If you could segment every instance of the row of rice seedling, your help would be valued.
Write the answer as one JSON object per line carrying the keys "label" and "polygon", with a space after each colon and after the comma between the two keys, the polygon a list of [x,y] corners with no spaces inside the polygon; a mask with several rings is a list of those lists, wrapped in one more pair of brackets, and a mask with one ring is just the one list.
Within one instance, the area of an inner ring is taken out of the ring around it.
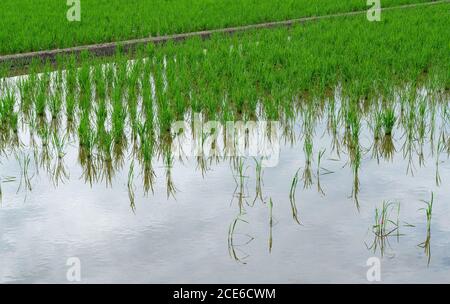
{"label": "row of rice seedling", "polygon": [[[197,0],[177,0],[173,1],[155,0],[151,1],[141,0],[124,1],[118,0],[101,1],[91,0],[80,0],[80,22],[69,22],[66,17],[69,8],[64,1],[42,0],[1,0],[0,5],[0,10],[2,14],[0,21],[0,54],[7,54],[68,47],[84,44],[90,44],[187,32],[280,20],[360,10],[368,8],[365,0],[347,0],[343,1],[327,0],[287,0],[275,2],[268,0],[255,1],[251,0],[217,0],[213,1]],[[430,0],[383,0],[381,4],[385,7],[405,4],[430,2]]]}
{"label": "row of rice seedling", "polygon": [[[146,191],[151,190],[154,174],[152,167],[153,161],[161,156],[167,168],[169,194],[173,194],[175,188],[170,177],[170,170],[174,157],[171,144],[177,135],[163,130],[144,128],[145,122],[140,118],[136,137],[132,133],[133,127],[128,116],[123,118],[128,121],[121,124],[123,130],[117,138],[113,130],[115,123],[102,115],[114,116],[112,108],[107,114],[99,115],[102,110],[92,111],[92,113],[82,112],[77,116],[76,127],[71,129],[66,128],[69,122],[57,117],[55,118],[50,115],[41,116],[33,114],[29,121],[23,116],[19,115],[19,120],[26,126],[17,133],[10,130],[1,132],[3,148],[21,150],[20,142],[37,142],[33,147],[38,157],[34,160],[44,170],[53,175],[54,161],[58,161],[59,169],[63,168],[62,163],[70,137],[79,143],[78,148],[80,164],[85,170],[86,180],[91,183],[102,180],[110,185],[115,171],[121,171],[126,160],[136,159],[147,182]],[[437,101],[427,103],[427,107],[435,113],[435,126],[437,143],[432,141],[432,117],[424,119],[427,126],[426,136],[422,140],[418,131],[410,135],[407,128],[397,125],[392,135],[382,135],[383,144],[379,147],[373,133],[373,142],[365,145],[360,143],[360,134],[367,134],[373,129],[372,120],[378,113],[381,103],[374,104],[367,113],[359,115],[359,123],[354,119],[348,129],[348,117],[355,108],[348,108],[348,104],[340,105],[337,126],[338,130],[335,134],[331,128],[327,128],[334,145],[329,148],[340,150],[348,154],[348,161],[354,175],[352,196],[358,207],[359,171],[362,157],[372,149],[372,157],[382,158],[390,162],[395,152],[401,152],[414,169],[414,163],[422,166],[423,151],[435,151],[436,171],[439,167],[439,155],[446,153],[448,158],[450,151],[449,146],[448,99],[434,99]],[[305,156],[305,167],[301,170],[302,175],[296,174],[296,180],[290,195],[291,201],[295,207],[295,188],[300,177],[306,189],[316,182],[320,193],[320,171],[315,176],[311,169],[313,162],[313,136],[309,127],[292,137],[305,139],[303,149]],[[314,125],[323,119],[328,119],[327,124],[332,116],[325,107],[326,101],[320,101],[312,108],[313,102],[304,107],[302,111],[312,112],[319,109],[314,115]],[[244,166],[241,162],[239,173],[240,187],[239,196],[242,205],[246,196],[242,182],[244,175]],[[291,124],[282,123],[282,128],[291,128]],[[317,166],[320,167],[321,156],[319,151]],[[425,98],[433,100],[435,96],[427,94]],[[301,121],[305,116],[301,113],[297,120]],[[429,145],[430,149],[424,150],[424,145]],[[96,109],[101,109],[102,101]],[[400,103],[393,103],[398,108]],[[226,141],[225,137],[218,140]],[[390,142],[389,146],[383,142]],[[298,214],[294,208],[293,213]],[[199,162],[204,158],[200,157]]]}
{"label": "row of rice seedling", "polygon": [[[51,154],[63,158],[67,138],[78,143],[80,163],[83,167],[86,181],[92,183],[100,179],[110,184],[115,171],[122,169],[129,151],[141,167],[146,192],[152,189],[154,174],[151,161],[160,156],[167,170],[168,196],[176,192],[170,173],[173,161],[171,145],[178,134],[171,133],[171,125],[174,121],[187,119],[193,123],[195,113],[201,113],[202,119],[219,121],[280,120],[286,140],[292,142],[295,138],[291,129],[295,122],[301,120],[306,165],[301,176],[305,187],[309,187],[315,178],[311,167],[313,162],[315,125],[322,119],[327,118],[328,133],[334,138],[331,150],[347,153],[354,177],[352,195],[357,205],[359,188],[358,171],[367,149],[372,150],[372,155],[390,160],[395,152],[394,135],[404,133],[403,155],[413,160],[413,154],[429,142],[438,157],[441,152],[450,152],[448,91],[449,87],[449,59],[443,46],[450,36],[446,28],[449,16],[439,7],[404,12],[390,12],[383,23],[371,25],[365,19],[355,17],[338,21],[332,20],[286,29],[257,31],[236,37],[215,36],[210,42],[193,39],[183,43],[143,49],[133,60],[119,53],[112,59],[93,59],[86,55],[79,67],[73,58],[60,59],[57,72],[46,66],[43,73],[32,72],[39,66],[31,66],[31,74],[12,83],[10,79],[1,81],[0,118],[2,122],[0,151],[18,145],[20,136],[28,136],[39,152],[39,162],[45,170],[50,168]],[[360,133],[368,128],[373,132],[373,147],[362,147]],[[295,206],[295,189],[290,192]],[[422,24],[420,29],[407,24]],[[205,141],[204,134],[200,134],[200,141]]]}

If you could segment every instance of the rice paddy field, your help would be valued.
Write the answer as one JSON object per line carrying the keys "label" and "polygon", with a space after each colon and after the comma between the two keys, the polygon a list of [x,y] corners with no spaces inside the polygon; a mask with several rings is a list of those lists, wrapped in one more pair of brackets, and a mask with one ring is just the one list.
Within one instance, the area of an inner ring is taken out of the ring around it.
{"label": "rice paddy field", "polygon": [[[65,1],[43,0],[2,0],[0,4],[0,26],[1,30],[0,35],[0,55],[31,51],[70,47],[80,45],[189,32],[249,24],[347,12],[367,9],[366,1],[360,0],[346,0],[342,1],[328,0],[284,0],[280,1],[262,0],[124,0],[82,0],[80,4],[82,17],[81,21],[76,23],[67,22],[66,15],[68,8]],[[431,0],[383,0],[383,7],[429,2]]]}
{"label": "rice paddy field", "polygon": [[[381,283],[450,283],[450,2],[436,4],[383,11],[381,22],[369,22],[365,14],[344,16],[276,28],[249,30],[235,35],[217,34],[207,39],[194,38],[157,45],[143,45],[133,54],[118,50],[114,57],[97,57],[85,51],[81,56],[60,56],[56,63],[36,61],[17,77],[8,64],[0,67],[0,283],[67,283],[67,260],[76,256],[82,263],[82,283],[369,283],[367,262],[375,257],[381,264]],[[6,16],[0,19],[0,55],[178,33],[368,9],[365,1],[224,1],[88,1],[83,8],[83,20],[78,24],[67,24],[64,7],[53,1],[1,1],[0,10]],[[250,150],[255,140],[269,147],[260,154]],[[425,1],[383,1],[384,7]],[[243,129],[229,129],[229,122],[247,124]],[[263,130],[250,129],[251,125],[264,125]],[[195,145],[201,150],[190,153]]]}

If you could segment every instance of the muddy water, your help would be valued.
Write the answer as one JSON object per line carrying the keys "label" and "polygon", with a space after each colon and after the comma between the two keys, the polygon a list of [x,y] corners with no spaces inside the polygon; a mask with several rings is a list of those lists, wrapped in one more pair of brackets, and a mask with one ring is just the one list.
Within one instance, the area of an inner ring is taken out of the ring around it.
{"label": "muddy water", "polygon": [[[440,136],[448,142],[448,126],[442,117],[446,116],[437,109],[433,141],[427,136],[424,141],[414,139],[410,150],[406,144],[407,132],[398,124],[384,146],[375,146],[370,122],[363,120],[359,140],[362,161],[355,174],[349,153],[344,144],[344,127],[339,127],[337,135],[332,137],[326,115],[315,121],[311,132],[312,154],[309,163],[305,150],[305,133],[301,116],[294,120],[290,135],[281,138],[278,164],[263,168],[259,175],[254,157],[209,159],[201,162],[195,156],[173,161],[169,168],[160,157],[155,157],[153,164],[154,176],[153,191],[145,192],[144,179],[130,151],[111,175],[102,163],[93,166],[95,173],[89,172],[80,164],[79,145],[75,138],[67,141],[61,160],[51,153],[47,157],[42,148],[33,149],[29,141],[29,129],[24,125],[19,134],[22,146],[6,145],[0,159],[0,173],[2,194],[0,212],[0,282],[39,282],[66,283],[71,266],[66,264],[69,258],[79,258],[82,283],[112,282],[117,283],[275,283],[346,282],[367,283],[368,259],[375,257],[380,259],[381,283],[435,282],[448,283],[450,279],[450,165],[448,149],[438,145]],[[387,235],[378,235],[374,229],[376,208],[381,209],[383,202],[393,202],[388,219],[396,224],[397,230]],[[430,201],[433,192],[433,209],[429,230],[423,200]],[[290,197],[292,181],[297,171],[299,176],[294,202]]]}

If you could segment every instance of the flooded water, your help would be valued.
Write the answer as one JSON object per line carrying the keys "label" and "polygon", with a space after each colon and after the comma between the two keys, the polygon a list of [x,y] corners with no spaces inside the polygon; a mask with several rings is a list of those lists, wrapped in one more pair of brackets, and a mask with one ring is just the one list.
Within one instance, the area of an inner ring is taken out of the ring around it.
{"label": "flooded water", "polygon": [[[0,221],[0,282],[67,283],[68,259],[76,257],[81,262],[81,283],[367,283],[368,259],[376,256],[381,262],[381,283],[450,282],[450,180],[448,98],[435,101],[425,95],[427,114],[423,118],[425,132],[420,136],[420,114],[408,123],[408,115],[416,110],[416,103],[405,106],[399,101],[394,103],[398,119],[391,136],[383,135],[374,139],[373,108],[361,113],[359,140],[351,142],[351,129],[345,122],[346,107],[340,97],[320,103],[315,112],[301,106],[292,118],[283,120],[280,126],[280,147],[276,165],[258,167],[258,157],[185,157],[181,159],[154,153],[148,171],[134,151],[129,129],[127,135],[130,143],[109,162],[102,161],[99,155],[84,156],[77,136],[67,136],[60,152],[54,144],[33,143],[33,137],[43,139],[25,122],[16,134],[3,135],[0,162],[1,194]],[[389,204],[385,222],[389,222],[385,231],[377,231],[376,213],[381,214],[383,203]],[[426,207],[433,201],[431,218],[427,219]],[[60,133],[68,127],[63,120],[57,128]],[[311,121],[305,113],[315,113]]]}

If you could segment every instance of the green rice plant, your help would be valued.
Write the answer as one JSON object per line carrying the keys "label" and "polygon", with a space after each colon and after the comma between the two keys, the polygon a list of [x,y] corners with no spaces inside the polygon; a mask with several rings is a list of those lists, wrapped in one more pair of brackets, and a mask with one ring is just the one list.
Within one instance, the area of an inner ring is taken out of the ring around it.
{"label": "green rice plant", "polygon": [[434,194],[432,191],[430,201],[427,201],[423,200],[423,201],[426,205],[426,207],[418,209],[425,211],[426,215],[427,225],[426,224],[427,230],[427,232],[425,241],[419,244],[418,246],[424,249],[425,254],[427,257],[427,263],[429,266],[431,259],[431,224],[433,207],[434,199]]}
{"label": "green rice plant", "polygon": [[346,121],[346,131],[345,140],[347,147],[349,155],[349,159],[352,169],[353,176],[353,180],[352,191],[351,196],[355,203],[358,210],[359,210],[359,170],[361,163],[362,152],[359,140],[361,129],[361,119],[358,107],[358,103],[354,102],[350,102],[350,104],[347,104],[345,109]]}
{"label": "green rice plant", "polygon": [[310,134],[306,134],[305,137],[304,145],[303,149],[305,154],[305,167],[303,171],[302,178],[302,179],[304,183],[304,189],[309,188],[310,188],[313,182],[312,179],[312,174],[313,174],[311,170],[312,158],[313,148],[312,143],[312,139]]}
{"label": "green rice plant", "polygon": [[29,117],[31,113],[33,102],[32,100],[35,98],[36,90],[36,75],[31,73],[28,77],[20,79],[18,83],[18,87],[20,94],[20,109],[22,113],[24,113],[25,116]]}
{"label": "green rice plant", "polygon": [[57,120],[57,119],[60,114],[62,107],[62,98],[60,94],[61,93],[57,93],[51,96],[50,96],[48,105],[52,118],[52,119]]}
{"label": "green rice plant", "polygon": [[[318,178],[318,190],[322,192],[320,184],[322,151],[319,151],[317,171],[312,171],[315,129],[328,114],[329,131],[333,137],[333,149],[347,151],[353,175],[352,197],[357,203],[359,190],[359,172],[364,154],[365,122],[373,123],[374,140],[379,142],[376,149],[384,158],[392,160],[396,152],[392,132],[395,127],[405,132],[404,157],[410,159],[423,152],[417,141],[425,141],[435,107],[442,117],[436,118],[436,124],[444,125],[440,130],[440,150],[450,147],[446,127],[449,121],[446,78],[450,66],[446,50],[437,46],[446,44],[448,40],[447,25],[448,17],[440,6],[385,13],[386,21],[373,26],[364,19],[356,17],[318,21],[304,26],[250,31],[233,36],[217,34],[209,40],[191,39],[176,44],[172,43],[149,47],[146,54],[137,53],[133,57],[120,52],[111,58],[94,59],[82,54],[79,63],[72,57],[58,64],[56,74],[50,74],[52,68],[44,63],[36,64],[31,68],[32,74],[15,87],[4,80],[1,85],[0,136],[0,152],[14,146],[12,133],[22,124],[24,132],[36,130],[45,147],[58,134],[72,135],[80,144],[80,162],[88,177],[113,176],[112,172],[122,170],[126,157],[139,159],[147,191],[152,188],[154,175],[151,162],[156,156],[169,157],[168,148],[172,139],[169,129],[173,122],[191,116],[193,112],[201,113],[203,119],[242,120],[276,119],[282,123],[283,135],[286,141],[296,139],[292,130],[298,119],[302,119],[303,150],[306,165],[302,177],[305,188],[310,186],[315,172]],[[233,170],[237,184],[236,193],[242,205],[247,196],[245,170],[238,165]],[[68,121],[66,133],[60,130],[64,125],[48,119],[46,113],[56,118],[65,114]],[[422,86],[433,79],[440,79],[426,96],[422,98]],[[201,170],[207,170],[214,160],[202,157],[197,160]],[[20,91],[21,98],[10,102],[6,93]],[[263,170],[256,164],[257,184]],[[257,196],[262,197],[262,188],[256,185]],[[437,107],[432,104],[432,98],[436,98]],[[394,99],[400,90],[399,102]],[[65,95],[65,113],[62,110]],[[423,24],[420,29],[412,25]],[[52,160],[53,154],[44,158]],[[342,138],[341,127],[345,129]]]}
{"label": "green rice plant", "polygon": [[418,210],[422,210],[426,212],[427,224],[427,230],[430,230],[431,228],[431,224],[432,214],[434,199],[434,194],[432,191],[430,201],[428,201],[422,200],[422,202],[426,204],[426,206],[425,208],[421,208]]}
{"label": "green rice plant", "polygon": [[296,190],[299,178],[299,175],[300,167],[296,172],[292,181],[290,190],[289,197],[291,205],[292,214],[294,221],[296,221],[300,226],[301,224],[301,223],[298,216],[298,212],[296,204]]}
{"label": "green rice plant", "polygon": [[132,133],[132,136],[133,140],[136,140],[138,135],[137,130],[138,104],[137,98],[138,100],[138,98],[136,90],[133,86],[129,88],[128,97],[127,110],[130,121]]}
{"label": "green rice plant", "polygon": [[422,146],[425,139],[426,131],[426,121],[425,123],[427,112],[427,103],[425,99],[423,99],[419,102],[418,109],[419,122],[418,125],[418,136],[419,142],[420,142]]}
{"label": "green rice plant", "polygon": [[67,60],[66,79],[67,95],[71,95],[74,94],[77,88],[77,77],[76,60],[74,56],[70,56]]}
{"label": "green rice plant", "polygon": [[84,153],[86,153],[87,158],[91,158],[92,156],[94,146],[95,142],[95,135],[91,128],[89,116],[88,114],[84,114],[81,118],[80,123],[78,129],[78,134],[80,149],[82,149]]}
{"label": "green rice plant", "polygon": [[[0,10],[9,13],[3,15],[1,22],[2,33],[0,51],[1,55],[13,53],[70,47],[95,43],[101,43],[154,36],[200,31],[204,30],[305,17],[363,10],[367,10],[366,1],[350,0],[340,3],[328,0],[316,0],[313,5],[308,0],[299,0],[292,2],[283,2],[277,3],[267,0],[257,1],[245,0],[234,2],[219,0],[212,2],[206,2],[199,0],[180,0],[173,2],[157,0],[151,2],[141,1],[125,2],[118,0],[111,0],[107,3],[100,1],[89,1],[89,14],[82,13],[82,22],[78,22],[75,26],[66,20],[67,6],[48,0],[42,0],[39,6],[33,0],[23,0],[19,2],[12,0],[3,0],[0,5]],[[429,0],[383,0],[383,7],[394,6],[409,3],[421,3]],[[37,29],[47,29],[44,31],[37,31]]]}
{"label": "green rice plant", "polygon": [[126,116],[123,105],[121,92],[120,88],[115,88],[114,91],[113,101],[112,118],[112,132],[114,141],[116,144],[120,144],[124,141],[125,119]]}
{"label": "green rice plant", "polygon": [[8,90],[4,97],[0,97],[0,125],[1,123],[0,129],[4,132],[9,129],[16,133],[18,132],[18,114],[14,109],[16,102],[14,94]]}
{"label": "green rice plant", "polygon": [[54,186],[57,187],[61,183],[65,183],[69,178],[69,173],[64,163],[64,156],[66,155],[65,148],[67,139],[67,135],[60,137],[55,131],[52,135],[52,140],[54,149],[57,157],[51,173]]}
{"label": "green rice plant", "polygon": [[[374,223],[371,230],[374,235],[374,240],[372,244],[368,249],[376,252],[377,249],[380,249],[381,256],[383,256],[385,252],[386,248],[389,244],[388,237],[395,236],[400,237],[399,228],[399,220],[400,204],[396,202],[389,202],[383,201],[381,208],[375,208],[375,214]],[[396,211],[396,220],[393,219],[393,212]]]}
{"label": "green rice plant", "polygon": [[392,108],[388,108],[384,110],[381,117],[382,118],[382,122],[385,135],[390,136],[391,136],[392,132],[396,122],[396,118],[394,109]]}
{"label": "green rice plant", "polygon": [[105,126],[107,119],[108,113],[106,101],[102,99],[101,98],[98,102],[98,106],[95,112],[96,113],[96,117],[97,135],[98,141],[102,141],[102,135],[106,132],[105,130]]}
{"label": "green rice plant", "polygon": [[394,143],[392,136],[386,135],[382,137],[381,148],[382,156],[383,156],[385,160],[393,161],[394,155],[396,151]]}
{"label": "green rice plant", "polygon": [[66,114],[67,121],[72,122],[74,121],[74,116],[76,108],[76,105],[75,96],[71,94],[68,94],[66,97],[65,112],[65,116]]}
{"label": "green rice plant", "polygon": [[269,253],[271,253],[273,245],[273,203],[272,198],[270,198],[269,203]]}
{"label": "green rice plant", "polygon": [[35,100],[35,109],[36,113],[39,117],[43,117],[46,113],[47,99],[45,92],[41,89],[38,93]]}
{"label": "green rice plant", "polygon": [[441,162],[440,159],[440,155],[443,151],[444,153],[445,143],[445,137],[443,133],[442,136],[439,136],[436,150],[436,154],[435,171],[435,180],[436,186],[440,186],[442,181],[440,175],[439,170],[439,166]]}
{"label": "green rice plant", "polygon": [[105,66],[100,63],[101,64],[97,64],[94,68],[94,75],[93,75],[95,87],[96,98],[102,100],[106,98],[106,92],[107,94],[106,87],[106,83],[104,75],[104,68]]}
{"label": "green rice plant", "polygon": [[378,112],[375,113],[374,118],[374,131],[373,129],[374,137],[374,141],[376,142],[382,138],[384,134],[382,133],[383,127],[383,113],[378,111]]}

